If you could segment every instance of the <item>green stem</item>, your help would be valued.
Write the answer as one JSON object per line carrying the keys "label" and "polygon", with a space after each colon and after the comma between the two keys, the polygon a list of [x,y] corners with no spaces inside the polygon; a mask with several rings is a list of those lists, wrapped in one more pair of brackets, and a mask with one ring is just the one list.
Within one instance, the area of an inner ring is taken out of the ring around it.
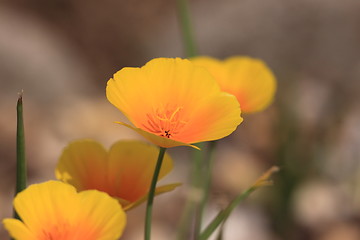
{"label": "green stem", "polygon": [[208,239],[218,226],[228,218],[230,214],[236,207],[238,205],[245,199],[255,190],[258,188],[256,187],[251,187],[245,191],[237,197],[223,210],[218,213],[218,214],[200,235],[199,240],[204,240]]}
{"label": "green stem", "polygon": [[218,235],[216,239],[217,240],[223,240],[224,232],[225,221],[221,224],[220,229]]}
{"label": "green stem", "polygon": [[160,171],[164,156],[166,149],[167,148],[160,147],[160,149],[158,157],[153,176],[148,196],[146,211],[145,220],[145,234],[144,239],[146,240],[150,240],[151,236],[151,230],[152,210],[154,197],[155,193],[156,185]]}
{"label": "green stem", "polygon": [[[16,188],[15,195],[20,192],[26,188],[27,173],[26,169],[25,148],[24,126],[23,117],[23,112],[22,93],[20,93],[19,96],[17,103],[17,130],[16,147],[17,155],[16,176]],[[15,211],[14,212],[14,217],[19,219],[19,217]]]}
{"label": "green stem", "polygon": [[[177,10],[179,20],[185,49],[186,56],[189,58],[193,57],[197,55],[196,45],[194,40],[194,36],[191,22],[187,0],[176,0]],[[185,206],[179,225],[179,229],[177,239],[179,240],[188,239],[190,225],[192,222],[192,218],[193,214],[196,209],[198,203],[197,196],[190,196],[187,200]],[[201,187],[201,177],[202,173],[201,168],[203,161],[203,151],[194,151],[192,157],[192,167],[191,186],[192,190],[191,193],[195,192],[195,195]],[[194,144],[201,149],[205,148],[205,143]]]}
{"label": "green stem", "polygon": [[193,150],[191,158],[192,162],[191,170],[190,193],[187,199],[183,213],[179,224],[177,240],[189,239],[189,232],[192,222],[194,213],[199,203],[199,193],[202,188],[202,169],[204,154],[204,147],[205,149],[207,144],[203,143],[194,144],[201,149],[201,151],[197,150]]}
{"label": "green stem", "polygon": [[187,0],[177,0],[177,9],[180,23],[183,37],[184,44],[185,46],[186,56],[190,58],[196,56],[197,54],[194,38],[193,31],[190,18],[189,10],[187,2]]}
{"label": "green stem", "polygon": [[202,160],[203,166],[203,171],[199,173],[201,177],[201,183],[200,187],[202,190],[202,197],[198,206],[196,213],[195,219],[194,238],[198,240],[201,230],[203,217],[206,205],[208,201],[211,184],[211,176],[213,167],[214,159],[214,154],[216,150],[216,142],[214,141],[210,141],[207,150],[207,154],[203,161]]}

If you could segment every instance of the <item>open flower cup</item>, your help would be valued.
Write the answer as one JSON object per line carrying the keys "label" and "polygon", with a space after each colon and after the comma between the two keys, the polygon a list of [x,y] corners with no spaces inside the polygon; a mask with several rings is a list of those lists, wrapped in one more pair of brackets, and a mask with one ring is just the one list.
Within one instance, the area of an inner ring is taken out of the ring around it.
{"label": "open flower cup", "polygon": [[221,90],[235,95],[239,101],[242,112],[247,113],[257,112],[265,109],[273,100],[276,89],[276,80],[274,75],[270,69],[262,60],[243,56],[236,56],[228,58],[222,61],[211,57],[200,56],[190,59],[194,64],[205,67],[209,71],[210,71],[220,85]]}
{"label": "open flower cup", "polygon": [[117,239],[121,236],[126,223],[126,217],[125,213],[118,202],[105,193],[94,190],[85,191],[78,193],[73,186],[57,181],[50,181],[39,184],[35,184],[30,186],[15,197],[14,202],[14,207],[22,220],[9,218],[3,220],[4,225],[14,239],[19,240],[78,240],[82,239],[91,240],[112,240]]}
{"label": "open flower cup", "polygon": [[193,146],[193,143],[216,140],[231,134],[242,121],[239,103],[233,95],[221,91],[219,86],[214,78],[205,68],[197,66],[188,60],[177,58],[158,58],[150,61],[141,68],[134,68],[126,67],[117,72],[107,83],[106,93],[108,100],[128,118],[133,125],[118,122],[134,130],[153,143],[161,147],[166,148],[184,145]]}
{"label": "open flower cup", "polygon": [[[137,141],[119,141],[112,145],[108,152],[99,142],[91,140],[79,140],[71,143],[65,148],[59,160],[56,170],[56,178],[72,185],[79,191],[94,189],[105,192],[119,201],[125,210],[135,207],[147,199],[149,188],[155,167],[158,152],[158,148],[143,142]],[[173,163],[171,157],[167,154],[165,154],[159,177],[161,179],[171,171],[173,167]],[[162,186],[156,188],[155,194],[171,191],[181,184],[175,183]]]}

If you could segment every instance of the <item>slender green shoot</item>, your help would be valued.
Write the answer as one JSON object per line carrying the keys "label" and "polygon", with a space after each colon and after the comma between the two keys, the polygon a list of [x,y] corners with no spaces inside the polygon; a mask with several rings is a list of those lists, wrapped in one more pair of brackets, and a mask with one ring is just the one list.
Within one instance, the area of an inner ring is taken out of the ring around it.
{"label": "slender green shoot", "polygon": [[230,203],[227,207],[218,213],[218,214],[200,235],[199,240],[204,240],[208,239],[217,228],[223,223],[224,223],[234,209],[245,199],[253,192],[257,189],[263,186],[267,186],[272,185],[272,181],[270,180],[269,179],[273,173],[278,171],[280,169],[279,168],[275,166],[271,168],[266,172],[249,188],[240,194],[233,200]]}
{"label": "slender green shoot", "polygon": [[[25,139],[24,132],[23,111],[23,94],[22,91],[19,95],[17,103],[17,128],[16,149],[17,154],[16,173],[16,184],[15,195],[25,189],[27,184],[26,182],[27,180],[27,172],[25,154]],[[14,217],[20,219],[16,212],[14,210]]]}
{"label": "slender green shoot", "polygon": [[145,222],[145,229],[144,234],[145,232],[144,239],[146,240],[150,240],[151,238],[151,230],[152,216],[152,212],[154,197],[155,193],[156,185],[160,171],[165,153],[166,149],[161,147],[160,148],[158,157],[153,176],[149,191],[146,209]]}
{"label": "slender green shoot", "polygon": [[217,228],[218,226],[228,218],[231,213],[237,206],[239,204],[251,194],[256,188],[252,187],[245,191],[233,200],[224,210],[220,211],[216,217],[213,220],[205,229],[201,234],[199,238],[199,240],[204,240],[208,239],[211,235]]}
{"label": "slender green shoot", "polygon": [[178,229],[177,240],[189,239],[189,234],[191,226],[193,223],[193,216],[196,211],[200,201],[202,197],[202,178],[203,172],[202,170],[204,154],[204,149],[206,149],[206,145],[207,144],[203,143],[194,144],[201,149],[201,151],[197,150],[192,150],[191,160],[192,162],[191,168],[190,193],[187,199],[183,213],[181,217]]}
{"label": "slender green shoot", "polygon": [[189,10],[187,2],[187,0],[178,0],[176,1],[177,5],[177,9],[183,38],[186,54],[187,57],[193,57],[197,55],[197,52],[195,44],[193,31],[191,22],[190,17]]}
{"label": "slender green shoot", "polygon": [[205,156],[202,162],[202,172],[199,173],[201,177],[201,183],[200,187],[202,190],[202,195],[196,211],[195,219],[194,234],[194,239],[198,239],[201,230],[203,217],[206,205],[208,201],[211,184],[211,178],[214,161],[214,157],[216,150],[217,142],[215,141],[210,141],[206,153],[204,154]]}
{"label": "slender green shoot", "polygon": [[218,235],[216,239],[217,240],[223,240],[224,232],[225,221],[221,224],[220,229]]}

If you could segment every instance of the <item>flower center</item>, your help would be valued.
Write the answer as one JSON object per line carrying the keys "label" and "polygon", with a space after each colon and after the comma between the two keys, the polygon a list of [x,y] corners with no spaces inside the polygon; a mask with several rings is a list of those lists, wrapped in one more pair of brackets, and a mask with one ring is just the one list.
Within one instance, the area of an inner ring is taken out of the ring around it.
{"label": "flower center", "polygon": [[146,130],[160,136],[168,138],[172,138],[179,133],[182,128],[186,125],[187,121],[183,121],[183,111],[182,107],[172,107],[174,108],[166,107],[161,107],[163,108],[158,108],[151,113],[146,114],[147,118],[147,122],[143,125]]}

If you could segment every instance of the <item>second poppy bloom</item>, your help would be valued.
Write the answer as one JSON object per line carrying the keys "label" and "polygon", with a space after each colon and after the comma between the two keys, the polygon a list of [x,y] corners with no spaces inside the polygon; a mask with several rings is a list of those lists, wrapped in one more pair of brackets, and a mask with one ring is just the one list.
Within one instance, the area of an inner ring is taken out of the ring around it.
{"label": "second poppy bloom", "polygon": [[[153,172],[155,168],[158,149],[151,145],[137,141],[119,141],[112,146],[109,151],[105,150],[103,146],[97,142],[92,140],[79,140],[71,143],[65,148],[61,156],[56,169],[56,178],[72,185],[79,191],[93,189],[105,192],[119,201],[125,210],[132,208],[146,200]],[[165,154],[163,164],[160,173],[159,180],[166,175],[172,170],[173,166],[172,160],[168,154]],[[170,191],[181,184],[176,183],[158,187],[155,192],[157,194]]]}
{"label": "second poppy bloom", "polygon": [[211,72],[219,84],[222,90],[235,95],[239,101],[242,112],[249,113],[260,111],[264,109],[272,102],[276,88],[276,80],[272,72],[266,64],[262,60],[243,56],[236,56],[228,58],[222,61],[210,57],[200,56],[190,60],[197,65],[204,67]]}
{"label": "second poppy bloom", "polygon": [[134,126],[123,123],[122,124],[134,130],[155,144],[165,148],[219,139],[231,134],[242,121],[239,104],[234,96],[221,91],[214,77],[205,69],[196,65],[185,59],[158,58],[152,60],[140,68],[124,68],[115,74],[113,78],[108,81],[106,91],[107,98],[111,103],[124,113]]}

